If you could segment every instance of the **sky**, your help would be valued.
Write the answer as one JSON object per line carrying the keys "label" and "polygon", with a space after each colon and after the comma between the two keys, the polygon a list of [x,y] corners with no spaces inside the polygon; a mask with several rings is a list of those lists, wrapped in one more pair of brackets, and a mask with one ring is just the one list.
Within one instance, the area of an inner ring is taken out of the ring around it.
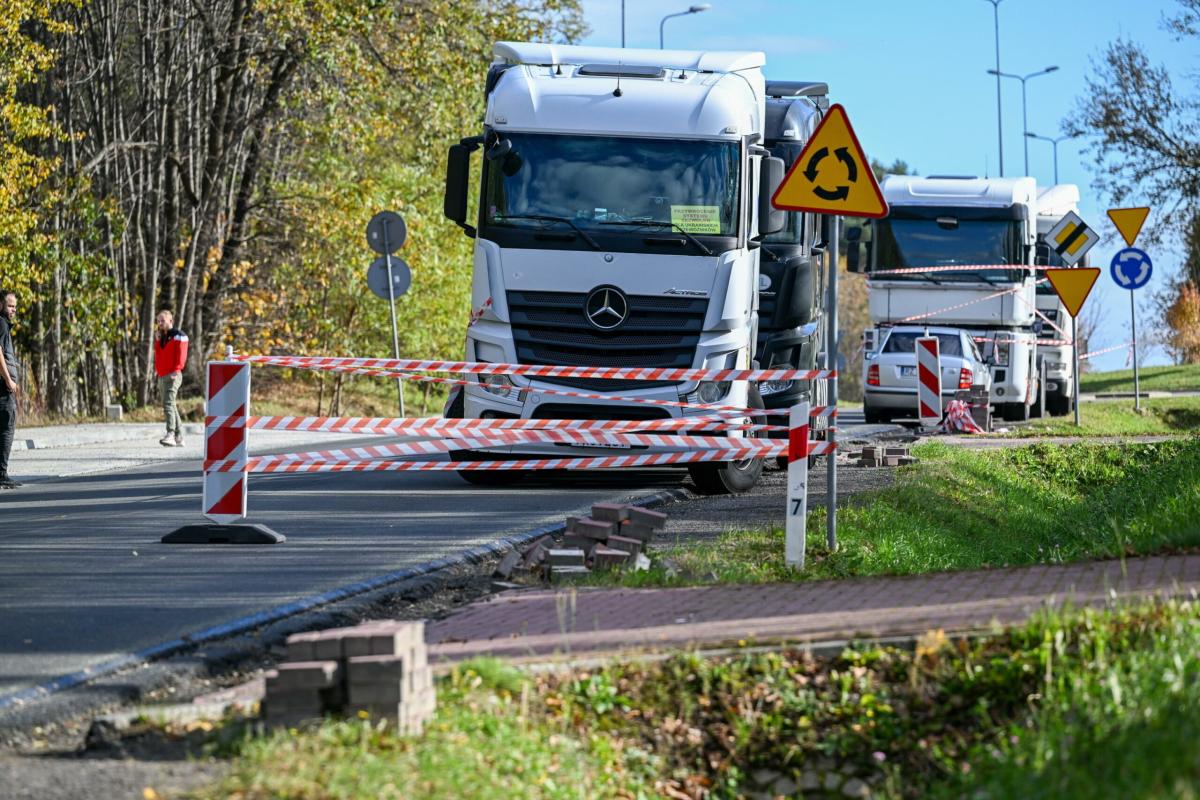
{"label": "sky", "polygon": [[[766,78],[826,81],[831,100],[843,104],[867,155],[889,164],[901,158],[920,174],[999,175],[995,76],[987,74],[996,61],[993,4],[988,0],[713,0],[709,11],[670,19],[665,22],[665,46],[674,49],[766,51]],[[1055,64],[1059,70],[1026,81],[1028,130],[1043,136],[1062,136],[1061,123],[1085,90],[1087,76],[1108,43],[1123,36],[1141,44],[1154,62],[1167,66],[1177,92],[1189,90],[1200,63],[1194,40],[1177,43],[1161,24],[1179,8],[1173,0],[1002,0],[999,6],[1000,70],[1025,75]],[[1091,186],[1093,165],[1083,139],[1058,143],[1059,183],[1077,183],[1081,192],[1080,216],[1104,238],[1091,252],[1092,264],[1103,270],[1087,303],[1102,305],[1103,319],[1094,347],[1101,348],[1131,341],[1129,292],[1116,286],[1107,268],[1113,255],[1125,245],[1104,212],[1111,206]],[[625,0],[626,47],[657,48],[660,22],[665,15],[688,9],[691,0]],[[1001,88],[1005,176],[1025,175],[1021,82],[1004,78]],[[1139,336],[1157,321],[1148,301],[1182,267],[1182,249],[1176,244],[1149,250],[1155,269],[1149,284],[1137,292]],[[581,43],[616,47],[621,44],[621,0],[581,0],[591,32]],[[1042,186],[1054,183],[1053,148],[1049,142],[1028,140],[1029,171]],[[1102,370],[1126,368],[1129,356],[1126,350],[1097,357],[1091,366]],[[1162,348],[1154,347],[1146,364],[1171,363]],[[1145,197],[1122,205],[1148,205],[1156,213],[1154,198]]]}

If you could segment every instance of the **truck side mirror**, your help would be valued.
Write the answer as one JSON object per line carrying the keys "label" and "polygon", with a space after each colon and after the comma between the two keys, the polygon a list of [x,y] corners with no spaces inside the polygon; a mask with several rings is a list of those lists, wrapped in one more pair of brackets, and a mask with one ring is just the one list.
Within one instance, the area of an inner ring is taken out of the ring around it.
{"label": "truck side mirror", "polygon": [[775,208],[771,201],[783,180],[785,172],[784,160],[774,157],[763,157],[761,164],[758,215],[758,227],[760,236],[776,233],[784,229],[787,221],[787,212]]}
{"label": "truck side mirror", "polygon": [[477,234],[475,227],[467,224],[468,202],[468,189],[470,174],[470,154],[476,147],[469,144],[461,143],[449,147],[445,186],[444,205],[444,215],[464,230],[467,235],[473,237]]}
{"label": "truck side mirror", "polygon": [[862,231],[861,227],[847,227],[845,231],[845,236],[847,245],[846,252],[847,270],[852,273],[859,273],[863,271],[865,266],[861,257],[862,253]]}

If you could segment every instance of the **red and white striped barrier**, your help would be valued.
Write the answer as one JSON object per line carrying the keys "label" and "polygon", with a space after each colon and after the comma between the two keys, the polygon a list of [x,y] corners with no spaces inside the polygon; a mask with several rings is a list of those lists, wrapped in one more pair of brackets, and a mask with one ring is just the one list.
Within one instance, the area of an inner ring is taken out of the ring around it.
{"label": "red and white striped barrier", "polygon": [[787,481],[787,500],[785,538],[785,563],[800,570],[804,567],[806,547],[808,456],[814,452],[809,436],[809,416],[808,403],[801,402],[791,408],[788,450]]}
{"label": "red and white striped barrier", "polygon": [[[248,458],[246,426],[250,395],[250,370],[247,364],[235,362],[208,362],[206,369],[206,395],[207,419],[205,431],[205,463],[231,460],[242,463]],[[247,479],[245,473],[212,471],[206,468],[203,477],[203,514],[217,524],[227,524],[245,517],[247,512]]]}
{"label": "red and white striped barrier", "polygon": [[941,380],[939,341],[937,337],[918,337],[916,341],[916,348],[918,379],[918,416],[923,426],[936,426],[941,422],[942,416]]}
{"label": "red and white striped barrier", "polygon": [[255,356],[234,356],[234,360],[250,363],[317,370],[337,371],[344,368],[385,370],[391,372],[445,372],[476,375],[501,375],[552,378],[580,378],[685,382],[696,381],[763,381],[818,380],[834,377],[831,370],[760,369],[754,370],[732,369],[632,368],[532,365],[472,362],[369,358],[259,355]]}

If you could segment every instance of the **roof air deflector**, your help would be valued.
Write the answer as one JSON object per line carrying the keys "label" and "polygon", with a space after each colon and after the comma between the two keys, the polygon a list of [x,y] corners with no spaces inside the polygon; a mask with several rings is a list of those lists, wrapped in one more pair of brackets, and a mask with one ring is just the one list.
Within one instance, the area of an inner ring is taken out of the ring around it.
{"label": "roof air deflector", "polygon": [[788,97],[821,97],[828,94],[828,84],[824,82],[798,81],[766,81],[766,96],[781,98]]}

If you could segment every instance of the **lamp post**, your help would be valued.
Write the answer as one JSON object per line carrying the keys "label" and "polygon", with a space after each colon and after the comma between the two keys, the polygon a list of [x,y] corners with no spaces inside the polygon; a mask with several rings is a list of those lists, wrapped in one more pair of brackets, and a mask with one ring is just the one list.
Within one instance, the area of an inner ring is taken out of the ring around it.
{"label": "lamp post", "polygon": [[1054,183],[1058,184],[1057,144],[1061,141],[1077,138],[1072,135],[1066,135],[1055,138],[1042,136],[1027,131],[1025,134],[1026,140],[1031,139],[1036,139],[1051,142],[1053,146],[1054,176]]}
{"label": "lamp post", "polygon": [[711,4],[705,3],[690,6],[686,11],[684,11],[664,16],[660,22],[660,49],[664,49],[664,29],[665,21],[673,17],[683,16],[687,15],[700,13],[711,9]]}
{"label": "lamp post", "polygon": [[998,5],[1003,0],[984,0],[993,4],[994,10],[995,46],[996,65],[997,113],[999,159],[999,176],[1004,177],[1004,159],[1002,125],[1001,91],[1000,70],[1000,57],[998,23]]}
{"label": "lamp post", "polygon": [[1027,136],[1028,132],[1027,121],[1026,81],[1035,77],[1057,71],[1060,67],[1052,65],[1039,71],[1027,74],[1023,76],[994,70],[987,70],[988,74],[995,74],[998,80],[1002,77],[1015,79],[1021,81],[1023,117],[1023,133],[1027,135],[1024,141],[1024,161],[1025,175],[1029,175],[1029,166]]}

